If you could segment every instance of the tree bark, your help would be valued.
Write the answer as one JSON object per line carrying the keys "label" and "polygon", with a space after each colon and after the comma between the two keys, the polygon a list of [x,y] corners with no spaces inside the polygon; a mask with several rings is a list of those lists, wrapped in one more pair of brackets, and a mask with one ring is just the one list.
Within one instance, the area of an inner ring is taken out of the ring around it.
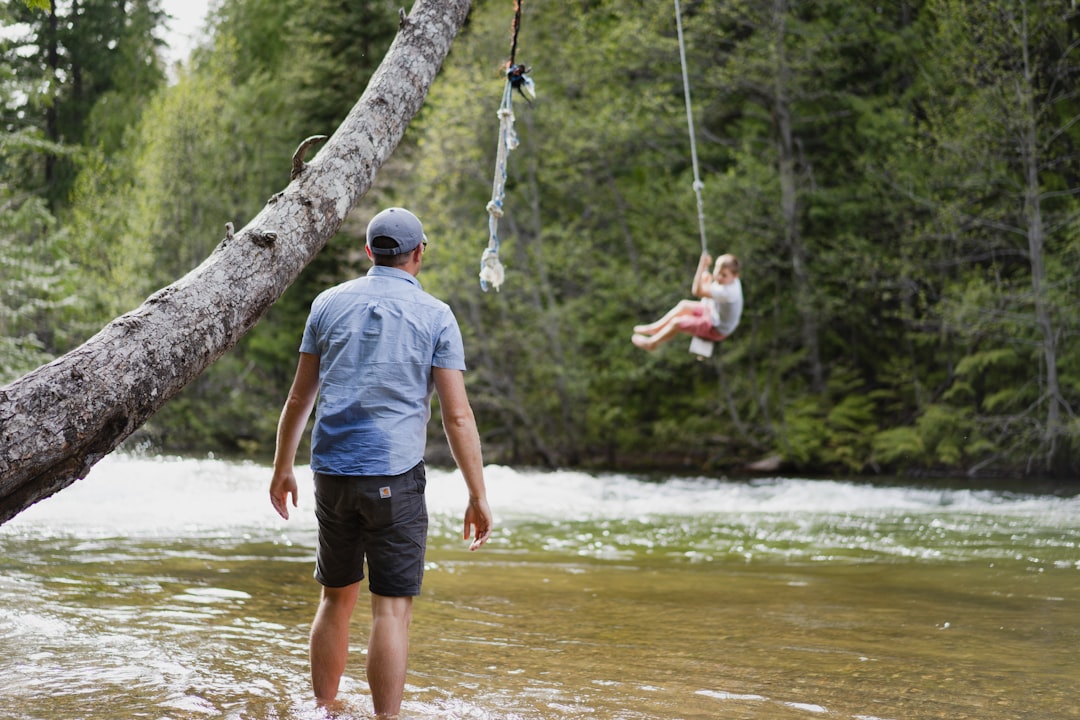
{"label": "tree bark", "polygon": [[238,233],[230,232],[198,268],[149,297],[140,307],[114,320],[80,347],[0,389],[0,523],[87,475],[91,468],[248,332],[332,237],[360,198],[370,189],[376,173],[400,142],[407,126],[419,109],[469,11],[470,0],[418,0],[408,18],[403,15],[397,36],[361,98],[311,163],[294,163],[292,180]]}
{"label": "tree bark", "polygon": [[1045,397],[1047,401],[1046,422],[1042,438],[1045,451],[1044,468],[1053,470],[1061,438],[1062,428],[1061,413],[1064,402],[1057,368],[1057,332],[1054,326],[1046,282],[1045,244],[1046,236],[1042,210],[1038,126],[1038,110],[1035,105],[1037,90],[1031,56],[1031,39],[1026,8],[1021,11],[1020,40],[1023,61],[1021,79],[1016,88],[1018,114],[1021,119],[1019,145],[1024,171],[1024,215],[1028,245],[1035,319],[1042,336],[1041,346],[1045,368]]}
{"label": "tree bark", "polygon": [[807,249],[800,230],[798,176],[799,164],[793,125],[793,103],[791,99],[791,68],[786,51],[789,9],[787,0],[774,0],[772,6],[776,53],[774,71],[773,114],[777,136],[778,175],[781,195],[780,204],[784,242],[789,252],[794,283],[794,295],[800,320],[800,332],[805,349],[812,389],[817,393],[823,392],[825,385],[819,338],[819,310],[814,306],[812,285],[809,275]]}

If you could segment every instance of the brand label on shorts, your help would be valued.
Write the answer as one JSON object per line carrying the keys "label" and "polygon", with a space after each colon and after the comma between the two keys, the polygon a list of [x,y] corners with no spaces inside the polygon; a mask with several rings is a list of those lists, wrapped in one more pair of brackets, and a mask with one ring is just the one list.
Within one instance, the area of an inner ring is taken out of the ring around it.
{"label": "brand label on shorts", "polygon": [[387,486],[379,488],[379,493],[381,498],[390,498],[392,494],[391,492],[391,488]]}

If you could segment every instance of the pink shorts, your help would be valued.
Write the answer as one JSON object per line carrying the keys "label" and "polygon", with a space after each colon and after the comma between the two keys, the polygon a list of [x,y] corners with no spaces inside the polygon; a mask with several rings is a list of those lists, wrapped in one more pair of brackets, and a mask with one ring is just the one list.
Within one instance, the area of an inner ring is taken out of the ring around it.
{"label": "pink shorts", "polygon": [[711,341],[722,341],[727,337],[719,333],[713,325],[710,309],[702,303],[693,307],[686,313],[682,314],[677,318],[676,325],[680,331],[689,334]]}

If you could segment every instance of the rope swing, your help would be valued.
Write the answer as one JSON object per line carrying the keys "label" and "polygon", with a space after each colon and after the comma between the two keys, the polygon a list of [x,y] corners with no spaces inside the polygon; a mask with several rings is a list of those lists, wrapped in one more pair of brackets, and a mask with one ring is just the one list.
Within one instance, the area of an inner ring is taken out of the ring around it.
{"label": "rope swing", "polygon": [[[683,83],[686,113],[690,143],[693,172],[693,189],[696,195],[697,211],[702,255],[707,254],[707,246],[704,207],[702,193],[704,186],[700,178],[695,135],[683,29],[681,19],[681,9],[679,0],[674,0],[678,41]],[[712,341],[694,336],[690,341],[689,351],[697,356],[700,361],[711,356],[715,345]]]}
{"label": "rope swing", "polygon": [[499,257],[498,219],[502,217],[507,173],[507,155],[519,145],[514,126],[515,119],[512,107],[513,91],[517,90],[527,101],[535,96],[533,81],[527,74],[531,69],[522,64],[517,64],[515,59],[521,16],[521,0],[515,0],[515,12],[512,24],[510,57],[506,65],[506,82],[498,112],[499,122],[499,132],[495,171],[492,190],[492,197],[486,207],[489,217],[489,242],[481,257],[480,284],[485,293],[491,286],[498,292],[504,280],[505,272]]}
{"label": "rope swing", "polygon": [[681,9],[679,0],[674,0],[681,67],[690,144],[693,172],[693,189],[696,195],[698,217],[702,254],[707,254],[704,207],[702,197],[703,183],[700,179],[689,82],[684,39],[681,18]]}

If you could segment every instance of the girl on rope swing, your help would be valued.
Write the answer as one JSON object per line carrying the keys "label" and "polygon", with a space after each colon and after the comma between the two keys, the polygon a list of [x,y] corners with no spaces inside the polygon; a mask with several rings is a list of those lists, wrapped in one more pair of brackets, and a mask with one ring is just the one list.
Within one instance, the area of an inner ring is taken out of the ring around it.
{"label": "girl on rope swing", "polygon": [[714,268],[711,273],[709,269],[712,259],[708,253],[703,253],[695,272],[691,293],[700,300],[682,300],[660,319],[650,324],[635,326],[632,342],[636,346],[649,352],[681,333],[692,335],[708,341],[722,341],[732,333],[739,324],[743,307],[743,296],[739,278],[740,262],[733,254],[724,254],[717,258]]}

